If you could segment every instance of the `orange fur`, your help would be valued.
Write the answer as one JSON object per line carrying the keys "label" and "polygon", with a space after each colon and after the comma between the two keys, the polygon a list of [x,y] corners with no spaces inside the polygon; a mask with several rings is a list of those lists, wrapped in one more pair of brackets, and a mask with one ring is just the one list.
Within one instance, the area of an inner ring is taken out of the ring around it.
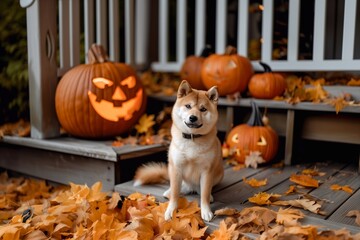
{"label": "orange fur", "polygon": [[168,169],[166,164],[164,163],[160,163],[150,162],[152,163],[145,164],[137,169],[134,179],[134,186],[137,186],[147,184],[164,183],[169,181]]}

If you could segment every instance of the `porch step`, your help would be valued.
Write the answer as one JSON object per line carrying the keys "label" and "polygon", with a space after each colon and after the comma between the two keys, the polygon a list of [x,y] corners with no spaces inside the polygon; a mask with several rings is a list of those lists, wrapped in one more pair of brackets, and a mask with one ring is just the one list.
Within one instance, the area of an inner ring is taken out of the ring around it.
{"label": "porch step", "polygon": [[66,184],[73,182],[77,184],[84,184],[91,185],[96,182],[102,181],[104,191],[112,191],[115,185],[132,179],[134,173],[137,167],[145,162],[150,161],[166,159],[166,146],[160,145],[111,147],[112,141],[93,141],[73,138],[71,137],[61,137],[53,139],[39,139],[9,136],[5,136],[0,142],[0,167],[31,176],[59,183]]}

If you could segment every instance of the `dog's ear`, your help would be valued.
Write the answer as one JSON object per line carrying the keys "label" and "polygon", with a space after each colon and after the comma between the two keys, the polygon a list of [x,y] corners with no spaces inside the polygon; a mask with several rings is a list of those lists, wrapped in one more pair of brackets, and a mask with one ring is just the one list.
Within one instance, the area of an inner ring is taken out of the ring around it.
{"label": "dog's ear", "polygon": [[206,96],[213,102],[217,104],[219,96],[217,86],[215,86],[211,87],[206,93]]}
{"label": "dog's ear", "polygon": [[180,85],[178,89],[177,96],[179,98],[183,97],[187,95],[192,92],[192,89],[189,83],[185,80],[183,80]]}

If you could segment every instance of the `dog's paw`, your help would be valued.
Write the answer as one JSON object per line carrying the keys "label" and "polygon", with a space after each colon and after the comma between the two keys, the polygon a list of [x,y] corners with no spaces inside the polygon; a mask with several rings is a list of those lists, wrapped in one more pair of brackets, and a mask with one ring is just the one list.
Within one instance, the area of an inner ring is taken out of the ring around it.
{"label": "dog's paw", "polygon": [[164,219],[167,221],[171,219],[173,215],[174,209],[175,211],[177,207],[176,204],[169,203],[169,204],[166,210],[164,215]]}
{"label": "dog's paw", "polygon": [[211,221],[214,215],[211,210],[210,207],[201,207],[201,216],[203,220],[208,222]]}

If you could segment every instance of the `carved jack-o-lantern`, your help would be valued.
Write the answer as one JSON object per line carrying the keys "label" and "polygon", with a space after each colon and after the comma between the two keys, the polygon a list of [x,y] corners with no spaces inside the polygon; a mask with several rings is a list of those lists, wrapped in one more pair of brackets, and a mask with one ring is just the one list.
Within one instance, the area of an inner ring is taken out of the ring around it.
{"label": "carved jack-o-lantern", "polygon": [[135,72],[129,65],[107,61],[107,57],[103,48],[97,45],[93,45],[89,51],[88,55],[89,63],[80,65],[68,71],[62,78],[57,87],[55,99],[56,109],[59,121],[65,131],[72,135],[87,138],[104,138],[118,135],[130,130],[132,126],[136,123],[144,111],[146,103],[146,97],[144,89]]}
{"label": "carved jack-o-lantern", "polygon": [[275,156],[278,150],[278,146],[279,142],[277,133],[269,126],[264,126],[261,118],[261,114],[255,102],[252,102],[252,112],[249,121],[245,124],[241,124],[233,128],[229,133],[227,137],[226,142],[230,149],[234,152],[234,156],[240,163],[244,163],[246,156],[250,154],[250,152],[258,151],[261,153],[261,157],[267,162],[272,160]]}
{"label": "carved jack-o-lantern", "polygon": [[208,89],[213,86],[217,86],[220,95],[223,96],[234,93],[239,92],[244,92],[253,73],[252,65],[248,59],[244,57],[237,54],[237,51],[234,47],[230,46],[226,49],[225,55],[213,54],[206,58],[202,66],[201,75],[202,80],[204,84]]}

